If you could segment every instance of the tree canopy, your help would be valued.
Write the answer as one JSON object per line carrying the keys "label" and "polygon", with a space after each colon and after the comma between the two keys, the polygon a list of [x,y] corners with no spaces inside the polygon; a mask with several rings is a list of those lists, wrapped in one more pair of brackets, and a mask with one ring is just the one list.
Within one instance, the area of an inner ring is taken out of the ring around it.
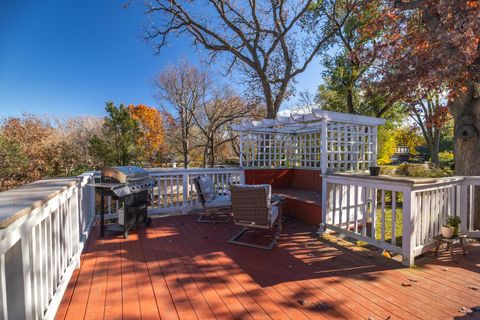
{"label": "tree canopy", "polygon": [[[212,58],[222,55],[227,61],[227,70],[237,69],[243,73],[245,83],[249,85],[251,93],[262,100],[265,105],[267,118],[274,118],[283,102],[293,91],[292,83],[296,76],[304,72],[313,59],[323,50],[327,48],[336,31],[349,15],[349,10],[337,11],[337,3],[342,2],[355,2],[344,0],[326,0],[322,1],[306,0],[295,1],[283,0],[276,1],[260,0],[237,1],[215,0],[196,1],[180,0],[158,0],[147,3],[146,10],[152,21],[147,28],[146,39],[154,43],[157,52],[163,48],[172,36],[188,35],[193,44],[209,51]],[[331,21],[332,15],[338,18],[335,24]]]}

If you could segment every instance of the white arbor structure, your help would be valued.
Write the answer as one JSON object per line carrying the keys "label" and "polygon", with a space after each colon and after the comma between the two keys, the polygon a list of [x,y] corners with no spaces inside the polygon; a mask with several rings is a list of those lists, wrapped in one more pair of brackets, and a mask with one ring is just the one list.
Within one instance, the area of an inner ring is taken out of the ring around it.
{"label": "white arbor structure", "polygon": [[322,174],[333,172],[345,172],[362,171],[376,165],[377,151],[377,126],[385,123],[385,119],[327,111],[315,108],[310,114],[297,114],[286,117],[278,117],[274,119],[266,119],[258,121],[246,121],[231,127],[240,133],[240,166],[246,168],[309,168],[321,170]]}

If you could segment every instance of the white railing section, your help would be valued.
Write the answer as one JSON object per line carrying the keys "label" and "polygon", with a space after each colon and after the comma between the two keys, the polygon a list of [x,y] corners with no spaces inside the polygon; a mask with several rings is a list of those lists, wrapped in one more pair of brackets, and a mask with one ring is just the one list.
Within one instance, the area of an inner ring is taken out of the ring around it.
{"label": "white railing section", "polygon": [[194,209],[200,208],[200,204],[197,198],[193,181],[195,177],[205,175],[211,177],[214,183],[215,187],[217,193],[221,194],[232,184],[237,184],[244,183],[244,170],[237,168],[230,169],[150,169],[150,176],[155,180],[155,186],[153,190],[153,204],[149,209],[149,214],[155,214],[175,211],[185,213]]}
{"label": "white railing section", "polygon": [[322,202],[328,204],[323,207],[323,212],[325,224],[329,229],[343,233],[358,240],[363,241],[384,249],[395,252],[400,254],[402,250],[401,246],[397,242],[397,236],[403,236],[396,233],[397,226],[401,221],[398,212],[402,210],[401,203],[399,206],[399,201],[408,190],[403,186],[380,181],[373,181],[336,176],[327,176],[323,181],[327,191],[323,196],[326,198]]}
{"label": "white railing section", "polygon": [[386,250],[401,254],[405,265],[412,266],[415,257],[430,249],[434,243],[434,237],[440,234],[442,225],[446,222],[448,216],[460,215],[462,222],[462,231],[479,234],[473,227],[472,217],[476,215],[473,186],[480,185],[480,178],[470,178],[457,177],[437,179],[388,179],[367,177],[358,175],[330,175],[324,177],[323,182],[324,193],[322,218],[324,222],[323,228],[329,229]]}
{"label": "white railing section", "polygon": [[460,208],[458,209],[460,213],[460,217],[463,223],[460,226],[461,232],[466,233],[472,237],[480,238],[480,177],[465,177],[462,185],[459,198],[460,200]]}
{"label": "white railing section", "polygon": [[93,218],[93,189],[86,185],[92,181],[92,174],[84,174],[63,190],[41,205],[0,231],[0,319],[53,319],[74,269],[79,265],[81,252],[86,241]]}

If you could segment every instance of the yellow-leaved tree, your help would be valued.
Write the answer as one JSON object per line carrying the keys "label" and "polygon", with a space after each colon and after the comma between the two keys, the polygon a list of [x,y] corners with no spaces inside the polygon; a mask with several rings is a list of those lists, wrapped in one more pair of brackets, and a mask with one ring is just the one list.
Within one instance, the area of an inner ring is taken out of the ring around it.
{"label": "yellow-leaved tree", "polygon": [[155,166],[161,165],[163,161],[164,147],[164,132],[163,119],[161,113],[156,108],[147,106],[142,104],[136,105],[129,105],[129,110],[133,119],[138,121],[142,133],[136,143],[138,152],[139,160],[146,165]]}
{"label": "yellow-leaved tree", "polygon": [[392,162],[391,157],[395,154],[397,146],[396,137],[396,133],[394,129],[387,128],[383,127],[378,127],[378,157],[377,161],[379,165],[389,164]]}

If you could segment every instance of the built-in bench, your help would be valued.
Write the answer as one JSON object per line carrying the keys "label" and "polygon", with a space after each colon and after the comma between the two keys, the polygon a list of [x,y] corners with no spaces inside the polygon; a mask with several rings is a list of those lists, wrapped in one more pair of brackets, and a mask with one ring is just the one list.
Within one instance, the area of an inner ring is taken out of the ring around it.
{"label": "built-in bench", "polygon": [[306,223],[313,225],[319,225],[321,222],[321,202],[322,180],[320,170],[300,169],[249,169],[245,171],[245,182],[248,184],[262,184],[266,183],[272,185],[272,189],[274,193],[284,196],[286,200],[282,207],[284,214],[292,216]]}

